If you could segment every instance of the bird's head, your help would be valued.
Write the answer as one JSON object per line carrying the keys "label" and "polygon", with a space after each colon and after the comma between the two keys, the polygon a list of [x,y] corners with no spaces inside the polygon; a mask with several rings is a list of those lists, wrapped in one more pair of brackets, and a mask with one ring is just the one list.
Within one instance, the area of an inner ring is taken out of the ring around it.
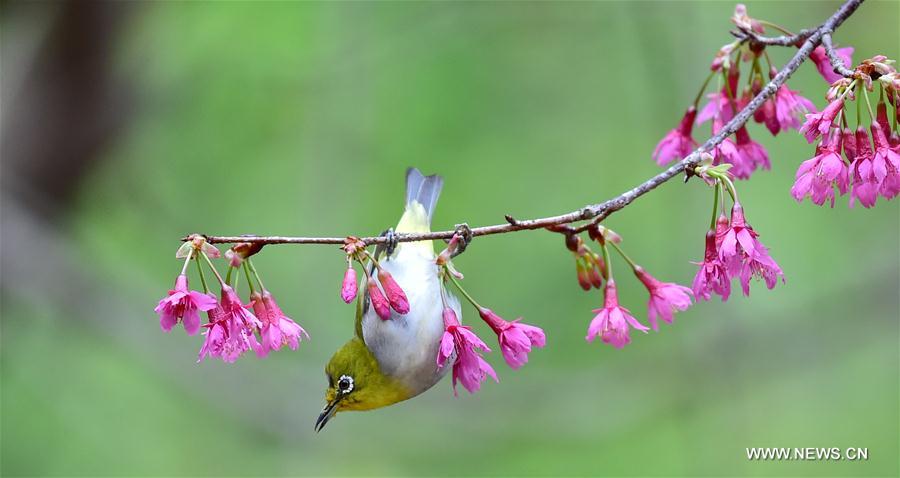
{"label": "bird's head", "polygon": [[412,393],[397,380],[383,374],[374,356],[361,339],[354,337],[340,348],[333,356],[327,365],[325,370],[328,382],[325,398],[326,404],[318,418],[315,425],[316,431],[320,431],[338,411],[369,410],[390,405],[409,398]]}

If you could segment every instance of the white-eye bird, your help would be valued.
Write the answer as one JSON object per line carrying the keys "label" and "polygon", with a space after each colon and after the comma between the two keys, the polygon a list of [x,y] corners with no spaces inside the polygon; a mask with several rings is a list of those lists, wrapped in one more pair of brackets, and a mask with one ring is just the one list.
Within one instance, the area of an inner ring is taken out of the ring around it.
{"label": "white-eye bird", "polygon": [[[432,241],[400,243],[380,264],[390,273],[406,294],[409,302],[409,312],[402,315],[392,310],[390,320],[381,320],[371,306],[368,295],[363,295],[358,302],[354,337],[337,350],[326,366],[328,385],[325,397],[326,404],[314,427],[319,432],[338,411],[369,410],[387,406],[419,395],[437,383],[452,367],[438,367],[436,361],[444,327],[442,315],[444,304],[454,310],[457,317],[462,317],[459,300],[448,292],[443,292]],[[424,176],[417,168],[407,170],[405,211],[395,229],[397,233],[429,233],[431,218],[444,181],[438,175]],[[361,295],[367,288],[364,280],[359,288]],[[372,280],[379,280],[373,273]]]}

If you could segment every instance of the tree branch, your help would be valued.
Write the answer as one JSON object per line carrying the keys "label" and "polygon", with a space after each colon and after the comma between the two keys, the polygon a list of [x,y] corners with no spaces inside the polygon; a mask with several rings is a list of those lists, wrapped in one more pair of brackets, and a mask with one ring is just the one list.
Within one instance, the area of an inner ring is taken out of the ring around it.
{"label": "tree branch", "polygon": [[[473,236],[482,236],[566,225],[577,222],[591,220],[588,224],[575,228],[577,232],[584,231],[592,224],[598,223],[614,212],[622,209],[638,198],[683,172],[690,174],[700,161],[702,153],[710,151],[745,124],[751,117],[808,58],[814,48],[823,42],[829,57],[837,72],[845,76],[851,75],[852,71],[845,69],[831,46],[830,36],[865,0],[848,0],[818,28],[802,31],[799,35],[772,38],[746,35],[749,40],[769,45],[795,45],[802,39],[803,43],[794,55],[775,76],[744,108],[715,135],[689,155],[677,163],[633,188],[607,201],[587,206],[567,214],[527,220],[518,220],[506,215],[507,223],[473,228],[471,230]],[[244,242],[258,244],[343,244],[345,237],[237,236],[204,236],[209,243],[235,243]],[[456,230],[446,230],[426,233],[405,233],[395,234],[396,242],[407,242],[451,238]],[[359,238],[367,244],[387,243],[387,237],[373,236]],[[181,240],[189,240],[190,235]]]}
{"label": "tree branch", "polygon": [[841,59],[836,52],[833,45],[830,32],[824,32],[822,36],[822,45],[831,64],[835,73],[848,78],[853,76],[854,72],[846,67]]}

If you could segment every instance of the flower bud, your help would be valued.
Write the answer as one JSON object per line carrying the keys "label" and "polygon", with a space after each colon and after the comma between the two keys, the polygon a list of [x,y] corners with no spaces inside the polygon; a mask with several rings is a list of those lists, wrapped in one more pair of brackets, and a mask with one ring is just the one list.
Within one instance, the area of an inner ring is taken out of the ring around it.
{"label": "flower bud", "polygon": [[577,279],[580,286],[584,291],[589,291],[592,287],[589,275],[583,258],[580,257],[576,259],[576,265]]}
{"label": "flower bud", "polygon": [[370,280],[367,286],[372,307],[373,307],[377,315],[383,320],[389,320],[391,317],[391,311],[387,299],[374,281]]}
{"label": "flower bud", "polygon": [[378,275],[379,281],[384,289],[391,307],[398,313],[402,315],[408,313],[410,308],[408,299],[404,292],[397,282],[395,281],[390,273],[383,269],[378,271]]}
{"label": "flower bud", "polygon": [[357,285],[357,277],[355,269],[351,266],[348,266],[342,284],[341,297],[344,302],[349,304],[356,298],[358,286]]}

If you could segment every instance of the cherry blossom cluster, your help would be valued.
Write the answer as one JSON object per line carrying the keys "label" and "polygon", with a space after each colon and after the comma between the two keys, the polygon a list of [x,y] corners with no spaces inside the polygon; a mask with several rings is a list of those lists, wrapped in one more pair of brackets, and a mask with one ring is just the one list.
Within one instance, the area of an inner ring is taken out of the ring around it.
{"label": "cherry blossom cluster", "polygon": [[[345,243],[342,248],[347,255],[347,267],[341,287],[341,297],[344,302],[349,304],[356,299],[358,290],[357,275],[353,266],[354,261],[360,265],[366,277],[366,288],[371,304],[377,315],[381,320],[391,320],[392,310],[401,315],[408,314],[410,307],[409,302],[405,293],[390,273],[383,268],[375,256],[368,252],[366,244],[357,238],[351,236],[345,239]],[[376,271],[377,280],[373,279],[368,265],[370,262]]]}
{"label": "cherry blossom cluster", "polygon": [[[768,289],[774,288],[779,279],[785,280],[782,270],[770,255],[767,248],[758,239],[759,235],[747,222],[730,173],[728,164],[713,166],[713,157],[707,154],[704,162],[694,170],[697,174],[713,187],[714,194],[710,226],[705,238],[705,252],[691,288],[698,299],[709,300],[713,294],[719,295],[725,302],[730,295],[732,279],[737,278],[745,296],[749,296],[751,278],[763,279]],[[732,203],[730,214],[726,215],[726,192]]]}
{"label": "cherry blossom cluster", "polygon": [[[863,61],[855,68],[851,78],[836,77],[825,95],[829,103],[821,112],[808,114],[800,130],[809,143],[818,140],[814,157],[802,163],[796,173],[796,179],[790,194],[800,203],[807,197],[817,206],[827,202],[834,207],[836,189],[842,196],[850,192],[849,206],[853,207],[858,201],[865,209],[874,206],[879,196],[889,200],[900,194],[900,131],[897,126],[900,121],[900,76],[894,66],[894,62],[881,55]],[[856,130],[852,129],[848,118],[855,109]],[[878,95],[877,105],[873,109],[870,93]],[[856,102],[855,108],[848,106],[849,102]]]}
{"label": "cherry blossom cluster", "polygon": [[[761,91],[763,85],[776,74],[764,44],[747,40],[745,36],[723,46],[716,54],[710,66],[710,72],[692,104],[687,110],[678,126],[667,134],[658,144],[653,153],[653,157],[660,166],[685,158],[699,146],[692,136],[693,126],[709,122],[711,135],[715,135]],[[770,170],[771,166],[768,150],[751,138],[747,126],[743,125],[709,152],[712,156],[714,165],[731,164],[731,174],[738,179],[748,179],[758,169]],[[784,84],[753,114],[753,120],[763,125],[774,137],[784,130],[799,129],[804,114],[816,112],[815,104]],[[739,29],[756,34],[764,34],[767,27],[787,32],[783,28],[772,23],[749,17],[745,6],[738,3],[731,20]],[[818,46],[810,57],[827,80],[834,76],[823,48]],[[715,78],[717,86],[715,91],[706,95],[707,103],[698,110],[700,101]],[[848,66],[852,48],[839,50]]]}
{"label": "cherry blossom cluster", "polygon": [[456,253],[461,236],[455,234],[436,260],[442,280],[441,295],[445,331],[442,337],[436,362],[439,369],[452,362],[452,379],[454,395],[458,394],[455,386],[459,383],[472,394],[479,390],[482,382],[489,376],[499,383],[499,378],[494,370],[481,354],[491,352],[490,348],[467,326],[461,324],[455,311],[448,302],[444,283],[451,282],[476,310],[481,318],[497,336],[498,344],[504,359],[511,368],[518,369],[528,362],[528,354],[535,348],[545,347],[546,337],[541,328],[520,322],[522,317],[507,322],[492,310],[479,304],[462,286],[459,281],[464,277],[453,266],[449,259]]}
{"label": "cherry blossom cluster", "polygon": [[687,287],[673,283],[660,281],[634,262],[621,247],[622,237],[612,230],[601,225],[593,224],[587,230],[589,238],[599,246],[600,254],[593,252],[583,239],[570,228],[558,228],[553,231],[564,234],[566,247],[579,259],[586,257],[589,263],[595,265],[596,274],[590,274],[587,288],[582,278],[582,272],[579,268],[579,283],[586,292],[592,288],[604,289],[604,306],[594,310],[595,316],[589,325],[586,341],[591,342],[599,336],[603,342],[618,348],[622,348],[631,342],[630,332],[632,328],[645,333],[650,329],[635,318],[628,309],[620,305],[609,252],[609,248],[613,248],[631,268],[633,273],[648,291],[647,318],[654,331],[659,329],[658,319],[670,324],[674,321],[674,312],[687,310],[693,304],[693,292]]}
{"label": "cherry blossom cluster", "polygon": [[[175,286],[159,303],[155,310],[160,318],[160,325],[163,331],[170,332],[174,326],[181,322],[187,334],[193,336],[203,329],[204,341],[199,352],[198,363],[208,357],[218,358],[227,363],[233,363],[246,352],[252,350],[258,357],[262,358],[286,345],[295,351],[304,337],[309,338],[305,330],[287,316],[278,305],[273,296],[265,287],[249,257],[259,250],[259,246],[243,243],[236,244],[225,254],[228,270],[226,278],[222,278],[212,261],[221,257],[220,251],[199,235],[195,235],[178,249],[175,257],[184,260],[181,272],[176,279]],[[203,292],[188,289],[187,267],[193,259],[196,265],[197,275],[202,285]],[[244,269],[249,295],[248,303],[243,303],[236,290],[239,274],[234,272],[238,269]],[[201,259],[214,275],[220,286],[220,294],[218,298],[209,289]],[[209,321],[201,326],[199,312],[206,312]]]}

